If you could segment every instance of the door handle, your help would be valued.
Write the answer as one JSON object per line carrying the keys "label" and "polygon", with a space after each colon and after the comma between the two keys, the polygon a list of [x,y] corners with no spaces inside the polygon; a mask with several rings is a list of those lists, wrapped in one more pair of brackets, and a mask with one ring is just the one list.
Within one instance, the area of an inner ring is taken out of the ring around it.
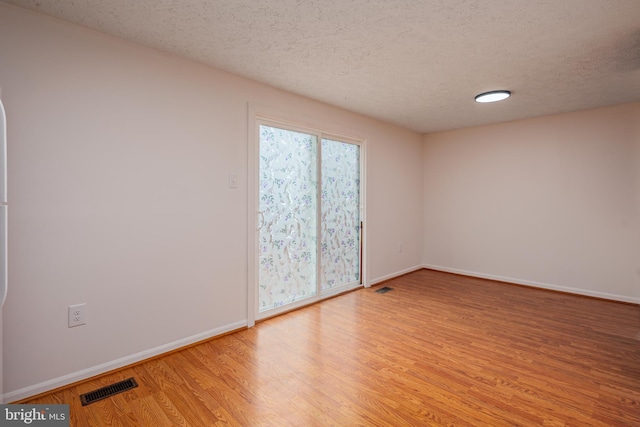
{"label": "door handle", "polygon": [[258,224],[257,231],[260,231],[264,225],[264,216],[262,212],[261,211],[257,211],[259,218]]}

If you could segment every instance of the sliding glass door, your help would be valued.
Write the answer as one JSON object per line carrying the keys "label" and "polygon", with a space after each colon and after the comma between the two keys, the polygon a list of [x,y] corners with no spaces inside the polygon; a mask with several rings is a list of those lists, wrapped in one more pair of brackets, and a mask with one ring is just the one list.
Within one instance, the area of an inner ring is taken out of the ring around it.
{"label": "sliding glass door", "polygon": [[317,238],[318,232],[317,209],[318,203],[317,144],[317,136],[268,126],[260,124],[259,218],[259,312],[279,307],[317,294]]}
{"label": "sliding glass door", "polygon": [[321,213],[320,217],[321,233],[320,255],[321,253],[320,287],[322,291],[356,282],[360,283],[360,148],[361,146],[323,138],[321,149]]}
{"label": "sliding glass door", "polygon": [[265,317],[360,284],[361,258],[360,145],[324,136],[320,133],[266,122],[259,122],[258,237],[258,275],[257,318]]}

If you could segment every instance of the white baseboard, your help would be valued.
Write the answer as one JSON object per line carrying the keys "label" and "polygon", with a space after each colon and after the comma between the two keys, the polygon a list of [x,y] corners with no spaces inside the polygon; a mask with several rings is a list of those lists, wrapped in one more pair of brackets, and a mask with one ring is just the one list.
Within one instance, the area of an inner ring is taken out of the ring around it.
{"label": "white baseboard", "polygon": [[21,400],[98,375],[106,373],[132,364],[147,359],[187,346],[194,343],[218,336],[231,331],[242,328],[247,326],[247,321],[243,320],[204,332],[163,345],[121,358],[53,379],[20,389],[14,391],[8,392],[1,396],[3,402],[11,402]]}
{"label": "white baseboard", "polygon": [[418,265],[400,271],[373,279],[369,281],[367,287],[374,285],[378,283],[398,277],[421,269],[426,268],[422,265]]}
{"label": "white baseboard", "polygon": [[582,289],[562,286],[533,281],[495,275],[475,272],[440,266],[437,265],[423,264],[422,268],[458,274],[468,276],[482,278],[532,287],[557,291],[586,296],[631,303],[640,304],[640,298],[626,296]]}

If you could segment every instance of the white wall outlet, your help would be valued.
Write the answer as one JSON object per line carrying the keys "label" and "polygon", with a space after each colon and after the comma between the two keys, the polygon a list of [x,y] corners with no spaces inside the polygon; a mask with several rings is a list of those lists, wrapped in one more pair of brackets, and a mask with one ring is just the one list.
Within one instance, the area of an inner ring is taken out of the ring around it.
{"label": "white wall outlet", "polygon": [[404,251],[403,242],[399,242],[398,247],[398,252],[401,253]]}
{"label": "white wall outlet", "polygon": [[81,304],[73,305],[68,307],[68,326],[69,328],[86,324],[86,303]]}

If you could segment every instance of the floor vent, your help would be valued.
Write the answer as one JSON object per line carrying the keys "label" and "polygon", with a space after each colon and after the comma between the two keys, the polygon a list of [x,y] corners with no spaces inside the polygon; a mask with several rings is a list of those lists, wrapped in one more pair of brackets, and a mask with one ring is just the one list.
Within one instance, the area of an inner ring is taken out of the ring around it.
{"label": "floor vent", "polygon": [[80,398],[83,406],[90,404],[95,402],[112,396],[119,393],[138,387],[138,385],[134,378],[130,378],[128,379],[93,391],[81,395]]}
{"label": "floor vent", "polygon": [[387,287],[386,286],[376,290],[375,292],[383,294],[394,289]]}

